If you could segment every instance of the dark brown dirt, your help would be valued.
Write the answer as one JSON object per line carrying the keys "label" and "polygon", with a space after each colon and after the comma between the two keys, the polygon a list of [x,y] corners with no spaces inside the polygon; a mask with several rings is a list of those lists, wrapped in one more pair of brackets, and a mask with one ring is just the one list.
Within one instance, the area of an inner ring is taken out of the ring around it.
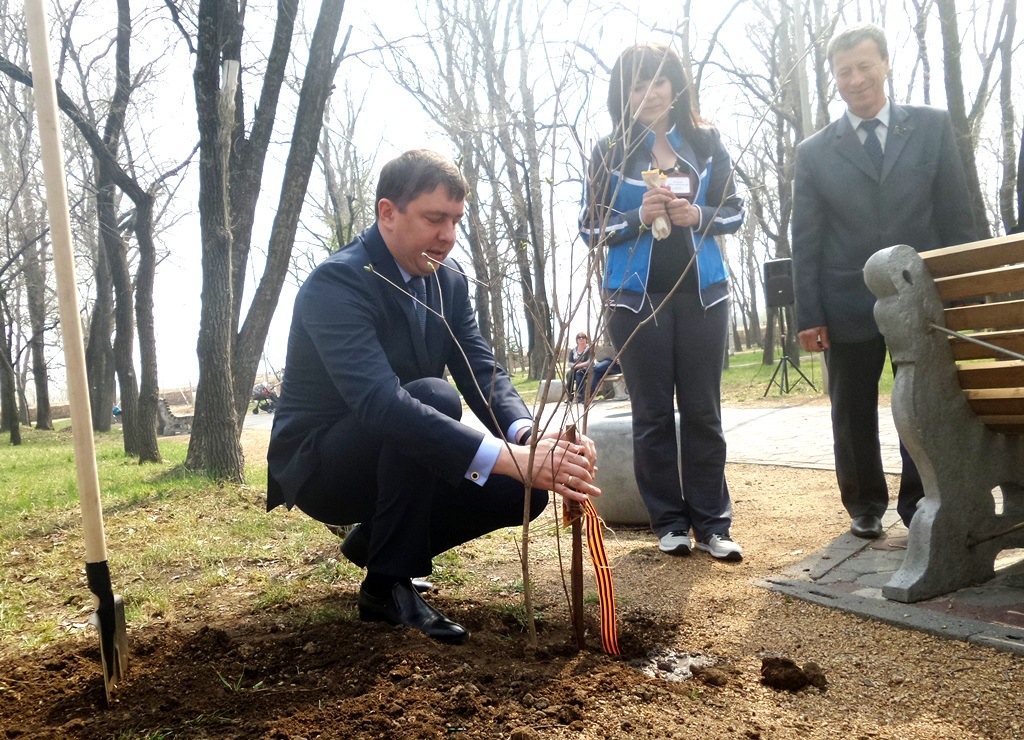
{"label": "dark brown dirt", "polygon": [[[38,650],[6,651],[0,662],[0,738],[551,738],[931,738],[1020,737],[1024,729],[1024,662],[1016,656],[899,629],[789,599],[758,587],[754,582],[817,549],[846,527],[829,472],[731,466],[729,472],[737,512],[734,534],[748,555],[742,564],[728,566],[700,553],[682,559],[660,554],[650,533],[621,530],[608,538],[618,594],[623,657],[603,656],[596,638],[596,603],[588,603],[588,648],[578,652],[573,645],[553,535],[539,526],[532,557],[536,604],[543,615],[537,646],[531,648],[519,620],[522,597],[512,586],[522,576],[510,535],[480,540],[459,552],[468,583],[446,586],[428,598],[474,633],[468,645],[448,648],[412,631],[359,623],[353,582],[338,583],[330,592],[259,611],[230,593],[192,605],[188,617],[129,629],[130,673],[105,709],[95,634],[89,632]],[[796,692],[774,690],[761,682],[762,658],[776,656],[819,666],[828,688],[807,686]],[[337,541],[326,537],[310,553],[321,558],[337,557]],[[676,667],[694,657],[694,678],[683,680]]]}

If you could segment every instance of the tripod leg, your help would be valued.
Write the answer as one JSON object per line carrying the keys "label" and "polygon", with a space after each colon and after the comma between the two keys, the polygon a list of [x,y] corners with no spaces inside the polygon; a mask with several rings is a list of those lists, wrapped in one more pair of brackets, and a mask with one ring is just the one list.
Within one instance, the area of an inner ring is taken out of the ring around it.
{"label": "tripod leg", "polygon": [[807,383],[812,389],[816,391],[818,390],[813,383],[802,371],[798,366],[794,364],[794,368],[799,374],[803,380],[807,382]]}
{"label": "tripod leg", "polygon": [[[776,384],[776,377],[778,376],[780,369],[782,369],[785,358],[782,359],[776,366],[772,376],[764,392],[763,397],[767,396],[769,391],[771,390],[772,386]],[[781,396],[782,388],[780,384],[780,394]]]}

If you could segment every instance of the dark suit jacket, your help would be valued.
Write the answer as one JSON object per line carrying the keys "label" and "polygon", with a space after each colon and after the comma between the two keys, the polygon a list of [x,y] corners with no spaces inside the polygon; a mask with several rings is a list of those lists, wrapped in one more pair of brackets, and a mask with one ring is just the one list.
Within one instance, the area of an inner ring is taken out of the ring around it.
{"label": "dark suit jacket", "polygon": [[862,270],[869,256],[880,249],[906,243],[920,252],[979,239],[971,211],[965,177],[948,114],[943,110],[927,107],[892,104],[881,178],[845,114],[797,146],[793,214],[793,259],[798,330],[827,325],[830,339],[843,342],[869,341],[879,334],[873,315],[874,298],[863,281]]}
{"label": "dark suit jacket", "polygon": [[268,507],[294,504],[297,492],[319,464],[318,439],[340,420],[352,417],[366,433],[408,452],[454,486],[460,484],[484,435],[413,399],[401,386],[418,378],[441,377],[446,366],[473,412],[500,438],[514,420],[531,416],[503,369],[496,364],[490,347],[480,334],[468,296],[467,279],[457,263],[450,259],[427,280],[428,306],[442,313],[445,321],[428,311],[425,340],[421,333],[406,285],[375,224],[316,268],[303,284],[296,299],[288,342],[285,379],[269,445]]}

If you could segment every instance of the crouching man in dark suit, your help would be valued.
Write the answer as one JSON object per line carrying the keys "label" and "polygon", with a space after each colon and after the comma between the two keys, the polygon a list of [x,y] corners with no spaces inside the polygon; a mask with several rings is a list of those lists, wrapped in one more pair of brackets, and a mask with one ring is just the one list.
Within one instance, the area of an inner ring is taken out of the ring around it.
{"label": "crouching man in dark suit", "polygon": [[[883,248],[902,243],[921,251],[977,240],[966,180],[948,113],[940,109],[892,103],[885,94],[890,62],[884,32],[877,26],[861,23],[834,36],[826,52],[840,94],[848,107],[844,115],[801,143],[796,149],[792,241],[799,337],[805,351],[824,351],[829,373],[837,477],[843,503],[852,518],[851,532],[858,537],[875,538],[882,534],[881,517],[889,503],[878,438],[878,384],[886,356],[886,346],[873,317],[874,298],[864,283],[862,271],[869,256]],[[908,525],[924,492],[918,472],[902,444],[903,467],[897,510]]]}
{"label": "crouching man in dark suit", "polygon": [[[578,502],[601,491],[593,485],[596,459],[594,444],[583,436],[576,445],[555,431],[538,440],[532,470],[530,464],[531,415],[479,331],[469,299],[467,277],[450,256],[468,188],[458,167],[433,151],[408,151],[383,167],[377,189],[375,224],[312,271],[296,297],[287,350],[287,370],[269,446],[268,510],[280,505],[296,506],[315,519],[334,526],[360,522],[341,546],[346,558],[368,570],[358,595],[360,619],[409,626],[443,642],[464,643],[470,633],[422,600],[411,579],[429,574],[433,556],[494,530],[521,523],[527,506],[532,519],[546,507],[549,489]],[[441,377],[446,367],[468,405],[489,431],[488,435],[462,423],[460,393]]]}

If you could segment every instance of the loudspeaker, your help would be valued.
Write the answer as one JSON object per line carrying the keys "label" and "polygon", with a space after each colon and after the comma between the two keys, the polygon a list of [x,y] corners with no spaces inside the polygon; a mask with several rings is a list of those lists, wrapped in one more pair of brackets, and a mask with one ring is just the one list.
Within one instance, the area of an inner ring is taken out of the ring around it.
{"label": "loudspeaker", "polygon": [[766,303],[769,308],[791,307],[794,303],[794,291],[792,275],[792,260],[787,258],[764,261],[763,268]]}

